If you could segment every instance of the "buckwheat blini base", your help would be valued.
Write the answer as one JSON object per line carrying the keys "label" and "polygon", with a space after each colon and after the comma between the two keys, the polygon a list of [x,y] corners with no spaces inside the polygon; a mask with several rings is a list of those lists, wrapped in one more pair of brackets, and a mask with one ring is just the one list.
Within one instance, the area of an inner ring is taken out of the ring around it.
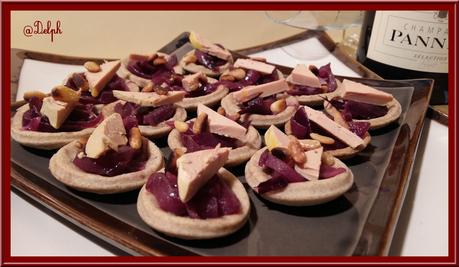
{"label": "buckwheat blini base", "polygon": [[[264,115],[256,114],[242,115],[248,117],[244,118],[251,121],[251,125],[257,128],[264,128],[262,129],[268,128],[272,125],[281,126],[286,122],[293,116],[297,109],[298,105],[288,105],[285,110],[277,114],[273,115]],[[241,110],[233,96],[233,93],[230,93],[222,99],[221,104],[227,114],[231,115],[235,115],[237,113]],[[297,100],[291,96],[286,97],[286,103],[293,102],[297,103]]]}
{"label": "buckwheat blini base", "polygon": [[[339,80],[335,79],[338,86],[337,86],[336,90],[332,92],[319,94],[311,95],[304,95],[294,96],[298,101],[301,105],[315,106],[319,106],[323,105],[324,99],[331,99],[340,95],[342,90],[339,85],[341,83]],[[287,82],[289,82],[289,87],[291,87],[294,85],[291,81],[290,76],[286,78]]]}
{"label": "buckwheat blini base", "polygon": [[[359,120],[355,119],[354,121],[361,122],[369,122],[370,124],[370,130],[374,130],[377,129],[382,128],[396,121],[397,121],[401,114],[402,109],[400,104],[395,98],[384,106],[388,107],[388,112],[383,116],[367,120]],[[329,110],[331,108],[331,104],[329,102],[325,101],[324,102],[324,112],[330,115]]]}
{"label": "buckwheat blini base", "polygon": [[210,77],[217,77],[222,74],[225,70],[229,69],[233,62],[232,58],[229,59],[227,63],[223,65],[218,67],[218,70],[213,70],[206,67],[205,66],[196,64],[191,62],[189,63],[186,62],[186,58],[195,53],[195,52],[194,48],[193,50],[189,51],[179,62],[180,67],[186,71],[190,73],[196,73],[201,72]]}
{"label": "buckwheat blini base", "polygon": [[148,150],[149,156],[144,169],[139,171],[119,175],[111,177],[88,173],[77,167],[73,162],[76,155],[83,151],[83,145],[76,141],[74,141],[61,148],[57,153],[52,156],[49,164],[49,168],[53,176],[58,180],[66,185],[79,191],[90,192],[100,194],[108,194],[125,192],[140,188],[147,180],[150,175],[163,167],[163,158],[160,150],[154,143],[143,137],[143,146],[148,146]]}
{"label": "buckwheat blini base", "polygon": [[[328,202],[341,196],[350,189],[354,181],[353,175],[350,169],[342,162],[335,158],[335,163],[332,167],[343,167],[347,171],[330,178],[312,181],[308,181],[295,183],[289,183],[285,188],[260,194],[260,196],[274,203],[290,206],[308,206],[320,204]],[[254,191],[256,191],[256,187],[262,182],[272,178],[271,176],[263,171],[263,168],[258,165],[261,154],[268,148],[263,148],[254,154],[247,164],[245,170],[245,177],[247,182]]]}
{"label": "buckwheat blini base", "polygon": [[[165,121],[155,126],[143,125],[138,126],[142,135],[146,137],[155,138],[161,137],[167,135],[171,131],[171,127],[167,126]],[[181,107],[176,107],[176,111],[173,117],[166,121],[186,121],[187,113],[185,109]],[[102,111],[105,117],[107,117],[115,112],[114,108],[116,104],[120,103],[124,104],[126,102],[122,100],[119,100],[113,103],[104,106]]]}
{"label": "buckwheat blini base", "polygon": [[46,132],[30,131],[22,130],[22,119],[25,112],[29,110],[29,105],[27,104],[18,108],[11,122],[11,135],[14,140],[22,145],[34,148],[48,150],[57,149],[73,141],[83,137],[87,137],[93,132],[95,128],[89,128],[78,131],[72,132],[53,132],[55,133]]}
{"label": "buckwheat blini base", "polygon": [[[331,154],[333,156],[340,159],[347,159],[351,158],[367,147],[371,140],[371,136],[368,132],[367,133],[363,139],[364,143],[360,146],[356,148],[349,147],[349,146],[344,148],[332,150],[327,150],[327,152]],[[291,127],[290,120],[285,123],[285,124],[284,128],[286,133],[290,133],[291,131]]]}
{"label": "buckwheat blini base", "polygon": [[200,103],[207,106],[211,107],[216,106],[219,104],[223,97],[227,95],[229,91],[227,87],[222,85],[219,85],[215,91],[207,95],[196,97],[185,97],[182,101],[175,103],[179,106],[192,111],[196,110],[198,104]]}
{"label": "buckwheat blini base", "polygon": [[[248,129],[245,139],[244,146],[239,147],[231,150],[229,153],[228,159],[225,165],[226,167],[235,166],[243,163],[247,161],[261,146],[261,138],[258,132],[254,127],[250,126]],[[177,129],[173,129],[170,133],[167,141],[169,147],[173,150],[177,148],[185,148],[181,141],[180,133]]]}
{"label": "buckwheat blini base", "polygon": [[139,214],[143,221],[156,230],[170,236],[185,239],[207,239],[225,236],[230,234],[241,228],[247,221],[250,210],[250,201],[243,185],[235,176],[225,169],[221,168],[218,173],[219,177],[223,180],[234,193],[238,199],[241,205],[241,210],[238,214],[226,215],[219,218],[203,219],[195,219],[187,217],[181,217],[165,211],[160,208],[154,195],[146,190],[145,184],[140,191],[137,203],[137,209]]}

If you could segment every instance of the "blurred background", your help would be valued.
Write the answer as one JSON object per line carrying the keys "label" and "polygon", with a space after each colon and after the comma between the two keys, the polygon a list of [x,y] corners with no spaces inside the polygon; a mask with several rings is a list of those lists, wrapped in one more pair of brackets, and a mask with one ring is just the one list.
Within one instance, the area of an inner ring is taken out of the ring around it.
{"label": "blurred background", "polygon": [[[197,11],[191,12],[183,11],[35,11],[13,11],[11,18],[11,47],[56,54],[88,57],[111,58],[120,58],[132,52],[145,53],[150,53],[158,49],[184,31],[194,30],[212,41],[218,42],[234,50],[266,43],[287,37],[300,32],[304,30],[277,24],[268,19],[264,11]],[[54,25],[58,19],[61,23],[62,34],[55,35],[52,43],[49,35],[35,35],[28,37],[24,35],[23,30],[26,25],[31,25],[38,20],[46,23],[49,19]],[[338,30],[336,36],[340,36]]]}

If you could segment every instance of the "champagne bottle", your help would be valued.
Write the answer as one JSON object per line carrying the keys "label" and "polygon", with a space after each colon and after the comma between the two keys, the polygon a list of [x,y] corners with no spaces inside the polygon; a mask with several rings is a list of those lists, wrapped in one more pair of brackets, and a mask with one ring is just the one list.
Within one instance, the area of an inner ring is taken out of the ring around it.
{"label": "champagne bottle", "polygon": [[359,45],[357,51],[357,60],[364,65],[385,79],[401,79],[432,78],[435,80],[430,104],[448,104],[448,11],[367,11],[363,21]]}

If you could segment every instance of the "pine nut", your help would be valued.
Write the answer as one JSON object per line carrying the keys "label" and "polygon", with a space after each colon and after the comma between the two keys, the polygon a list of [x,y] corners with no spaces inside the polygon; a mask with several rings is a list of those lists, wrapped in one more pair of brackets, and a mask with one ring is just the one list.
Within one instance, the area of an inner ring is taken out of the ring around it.
{"label": "pine nut", "polygon": [[174,125],[175,129],[177,129],[180,133],[184,133],[189,130],[189,126],[186,122],[178,121],[174,121]]}
{"label": "pine nut", "polygon": [[241,80],[245,78],[246,74],[246,73],[243,69],[239,68],[235,69],[234,69],[228,72],[230,73],[227,73],[231,76],[232,76],[237,80]]}
{"label": "pine nut", "polygon": [[142,137],[140,131],[138,127],[134,127],[130,129],[129,144],[133,149],[140,149],[142,146]]}
{"label": "pine nut", "polygon": [[292,136],[289,136],[290,140],[289,144],[288,145],[288,150],[290,155],[296,164],[302,166],[306,161],[306,157],[303,149],[302,146],[296,137]]}
{"label": "pine nut", "polygon": [[321,159],[322,163],[323,163],[328,166],[333,166],[335,162],[335,160],[333,156],[327,151],[323,152],[322,155]]}
{"label": "pine nut", "polygon": [[64,85],[60,85],[55,87],[54,87],[51,92],[51,96],[56,100],[68,103],[76,103],[79,101],[80,97],[80,93]]}
{"label": "pine nut", "polygon": [[206,122],[207,122],[207,114],[205,113],[200,113],[195,121],[194,120],[193,128],[192,130],[194,134],[200,134],[202,131],[204,127]]}
{"label": "pine nut", "polygon": [[218,113],[223,116],[227,115],[226,114],[226,112],[224,108],[223,107],[219,107],[217,110],[217,114]]}
{"label": "pine nut", "polygon": [[42,92],[38,91],[29,91],[24,93],[23,98],[25,101],[29,101],[32,97],[36,97],[41,100],[44,100],[42,99],[48,96],[48,95]]}
{"label": "pine nut", "polygon": [[225,74],[227,75],[221,75],[220,77],[220,81],[235,81],[235,77],[231,76],[233,75]]}
{"label": "pine nut", "polygon": [[195,63],[197,61],[197,57],[192,53],[190,53],[186,55],[183,58],[183,62],[186,64]]}
{"label": "pine nut", "polygon": [[144,92],[152,92],[153,90],[153,85],[150,81],[146,86],[143,87],[141,91]]}
{"label": "pine nut", "polygon": [[329,137],[325,136],[315,133],[310,133],[310,137],[315,140],[319,141],[322,144],[334,144],[335,142],[335,140]]}
{"label": "pine nut", "polygon": [[321,145],[321,143],[319,141],[310,139],[304,139],[299,141],[305,151],[316,149],[320,147]]}
{"label": "pine nut", "polygon": [[285,110],[287,106],[286,103],[285,99],[279,99],[271,104],[270,109],[271,110],[273,114],[277,114]]}
{"label": "pine nut", "polygon": [[91,61],[88,61],[84,63],[84,67],[90,72],[94,72],[93,73],[101,71],[101,69],[99,65],[95,62]]}

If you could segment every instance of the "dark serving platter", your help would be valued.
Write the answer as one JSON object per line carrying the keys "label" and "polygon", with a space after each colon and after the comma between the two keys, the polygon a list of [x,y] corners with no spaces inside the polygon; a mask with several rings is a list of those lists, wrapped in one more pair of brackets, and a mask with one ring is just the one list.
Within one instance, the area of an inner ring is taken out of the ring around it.
{"label": "dark serving platter", "polygon": [[[270,203],[258,197],[247,185],[244,178],[244,165],[230,169],[245,185],[250,197],[252,206],[249,220],[243,228],[228,237],[201,241],[186,241],[168,237],[150,228],[140,219],[136,209],[137,191],[106,196],[79,192],[69,188],[58,182],[48,170],[49,159],[55,151],[43,151],[27,148],[11,140],[11,183],[13,187],[83,230],[102,239],[128,254],[137,255],[188,255],[275,256],[387,255],[409,181],[419,139],[432,88],[432,80],[423,79],[396,81],[369,79],[349,78],[378,88],[393,94],[402,106],[402,115],[398,122],[386,128],[371,132],[372,137],[371,144],[355,158],[345,161],[354,173],[355,182],[352,188],[343,196],[329,203],[310,207],[287,207]],[[175,53],[179,56],[191,49],[185,32],[160,50],[166,53]],[[155,141],[167,157],[169,151],[165,138]],[[280,66],[280,70],[286,73],[291,69]],[[81,62],[79,59],[69,62]],[[242,56],[235,53],[236,58]]]}

